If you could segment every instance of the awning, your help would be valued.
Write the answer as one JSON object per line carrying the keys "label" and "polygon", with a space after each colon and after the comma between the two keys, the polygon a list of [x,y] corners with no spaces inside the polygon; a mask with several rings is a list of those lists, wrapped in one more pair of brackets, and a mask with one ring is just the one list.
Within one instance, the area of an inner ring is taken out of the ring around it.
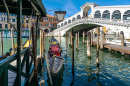
{"label": "awning", "polygon": [[[36,12],[40,13],[42,15],[39,15],[45,17],[46,15],[46,11],[44,6],[42,2],[42,0],[22,0],[22,15],[31,15],[32,14],[32,10],[37,10],[33,13],[36,14]],[[6,2],[9,9],[10,14],[17,14],[17,2],[14,2],[18,0],[5,0],[5,2]],[[0,12],[5,13],[6,13],[6,11],[5,7],[3,3],[3,0],[0,0]]]}

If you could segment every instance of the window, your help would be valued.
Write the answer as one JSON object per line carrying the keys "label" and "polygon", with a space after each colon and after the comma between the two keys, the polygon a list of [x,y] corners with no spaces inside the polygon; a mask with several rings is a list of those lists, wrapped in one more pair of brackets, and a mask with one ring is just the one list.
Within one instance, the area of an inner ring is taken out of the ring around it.
{"label": "window", "polygon": [[12,22],[15,22],[15,19],[12,19]]}
{"label": "window", "polygon": [[45,17],[45,20],[47,20],[49,19]]}
{"label": "window", "polygon": [[7,13],[4,13],[5,16],[7,16]]}
{"label": "window", "polygon": [[12,16],[15,16],[15,14],[12,14]]}
{"label": "window", "polygon": [[54,21],[54,18],[51,20]]}
{"label": "window", "polygon": [[48,26],[48,24],[45,24],[45,26]]}
{"label": "window", "polygon": [[22,20],[22,23],[24,23],[24,20]]}
{"label": "window", "polygon": [[54,24],[51,24],[51,27],[54,27]]}
{"label": "window", "polygon": [[3,13],[0,13],[0,15],[3,15]]}
{"label": "window", "polygon": [[40,26],[42,26],[42,23],[40,23]]}
{"label": "window", "polygon": [[11,28],[14,26],[10,25],[10,29]]}
{"label": "window", "polygon": [[5,28],[8,28],[8,24],[5,24]]}
{"label": "window", "polygon": [[0,17],[0,21],[3,21],[3,18]]}
{"label": "window", "polygon": [[7,18],[4,18],[4,21],[7,21]]}
{"label": "window", "polygon": [[27,23],[29,23],[27,19],[26,22]]}
{"label": "window", "polygon": [[0,24],[0,28],[2,28],[2,24]]}

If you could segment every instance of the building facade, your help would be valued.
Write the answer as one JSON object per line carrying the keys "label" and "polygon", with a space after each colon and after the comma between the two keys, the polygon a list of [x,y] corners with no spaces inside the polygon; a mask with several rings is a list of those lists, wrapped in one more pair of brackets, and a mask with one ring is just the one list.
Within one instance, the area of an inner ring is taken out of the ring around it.
{"label": "building facade", "polygon": [[[46,33],[48,33],[54,30],[55,29],[57,29],[58,20],[56,16],[55,18],[55,13],[54,16],[48,15],[45,17],[40,18],[40,20],[39,27],[43,29],[45,32]],[[36,17],[32,17],[32,26],[33,24],[36,28],[36,24],[35,26],[36,22]]]}

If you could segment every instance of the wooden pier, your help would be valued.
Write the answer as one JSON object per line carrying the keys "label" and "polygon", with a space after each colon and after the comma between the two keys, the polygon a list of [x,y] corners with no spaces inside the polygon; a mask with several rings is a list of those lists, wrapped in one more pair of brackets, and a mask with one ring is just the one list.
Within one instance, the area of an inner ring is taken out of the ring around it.
{"label": "wooden pier", "polygon": [[[127,54],[130,55],[130,48],[125,46],[118,45],[107,43],[102,44],[104,45],[104,48],[108,48],[107,49],[119,52],[123,54]],[[96,40],[95,42],[94,40],[93,45],[95,45],[96,47],[97,43]],[[100,44],[99,45],[100,47]]]}

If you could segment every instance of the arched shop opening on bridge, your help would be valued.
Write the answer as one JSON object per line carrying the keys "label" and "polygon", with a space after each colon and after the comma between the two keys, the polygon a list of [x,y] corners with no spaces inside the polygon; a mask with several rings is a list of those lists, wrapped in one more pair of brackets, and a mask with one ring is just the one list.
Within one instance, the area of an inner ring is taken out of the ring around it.
{"label": "arched shop opening on bridge", "polygon": [[72,20],[73,22],[75,19],[75,17],[73,17]]}
{"label": "arched shop opening on bridge", "polygon": [[63,23],[61,23],[61,26],[63,26]]}
{"label": "arched shop opening on bridge", "polygon": [[67,22],[65,21],[64,25],[67,25]]}
{"label": "arched shop opening on bridge", "polygon": [[85,8],[84,6],[83,13],[83,17],[88,17],[93,15],[89,14],[91,13],[91,7],[90,6],[86,6]]}
{"label": "arched shop opening on bridge", "polygon": [[94,15],[94,18],[101,18],[101,12],[98,10],[97,10]]}
{"label": "arched shop opening on bridge", "polygon": [[69,18],[68,23],[71,23],[71,20]]}
{"label": "arched shop opening on bridge", "polygon": [[110,12],[107,10],[105,10],[102,15],[102,18],[105,18],[110,19]]}
{"label": "arched shop opening on bridge", "polygon": [[112,19],[121,19],[121,12],[119,10],[115,10],[112,15]]}
{"label": "arched shop opening on bridge", "polygon": [[81,16],[79,15],[77,15],[77,19],[81,19]]}
{"label": "arched shop opening on bridge", "polygon": [[127,11],[126,10],[123,16],[123,20],[130,20],[130,10]]}

